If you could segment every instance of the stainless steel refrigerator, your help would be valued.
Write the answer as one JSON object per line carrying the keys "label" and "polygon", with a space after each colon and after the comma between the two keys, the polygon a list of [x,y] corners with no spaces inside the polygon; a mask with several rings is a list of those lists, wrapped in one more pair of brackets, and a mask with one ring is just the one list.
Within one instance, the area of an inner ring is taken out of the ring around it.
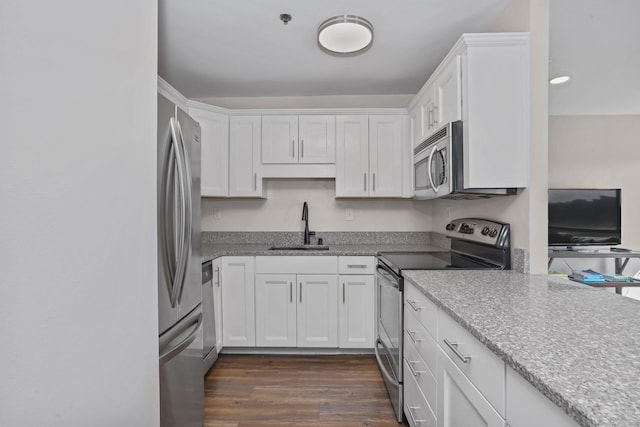
{"label": "stainless steel refrigerator", "polygon": [[157,188],[158,192],[158,268],[160,403],[161,411],[160,418],[162,427],[202,427],[204,414],[203,353],[202,277],[200,253],[200,125],[169,100],[159,93],[158,102]]}

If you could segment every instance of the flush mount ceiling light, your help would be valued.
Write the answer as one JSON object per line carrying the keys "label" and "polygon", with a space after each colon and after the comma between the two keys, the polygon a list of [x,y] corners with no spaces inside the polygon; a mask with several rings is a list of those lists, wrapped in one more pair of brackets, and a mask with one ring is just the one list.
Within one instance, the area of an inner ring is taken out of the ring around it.
{"label": "flush mount ceiling light", "polygon": [[350,55],[362,53],[367,50],[371,46],[373,39],[373,27],[371,23],[364,18],[354,15],[339,15],[326,20],[318,27],[318,44],[326,53],[341,55]]}
{"label": "flush mount ceiling light", "polygon": [[557,85],[562,84],[567,82],[572,78],[568,75],[564,75],[560,76],[550,79],[549,83],[553,85]]}

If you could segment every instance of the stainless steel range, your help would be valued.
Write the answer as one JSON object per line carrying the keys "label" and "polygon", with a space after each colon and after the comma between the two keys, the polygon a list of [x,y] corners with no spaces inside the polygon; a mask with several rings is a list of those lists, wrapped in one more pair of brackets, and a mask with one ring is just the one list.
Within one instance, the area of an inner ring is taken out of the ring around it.
{"label": "stainless steel range", "polygon": [[378,335],[375,348],[377,361],[399,422],[403,421],[403,374],[402,369],[403,347],[402,342],[403,332],[403,295],[404,287],[403,270],[430,270],[469,269],[474,270],[491,269],[502,270],[511,268],[510,225],[485,219],[466,218],[454,220],[447,224],[443,232],[451,241],[451,249],[431,252],[379,252],[376,272],[377,292],[377,325]]}

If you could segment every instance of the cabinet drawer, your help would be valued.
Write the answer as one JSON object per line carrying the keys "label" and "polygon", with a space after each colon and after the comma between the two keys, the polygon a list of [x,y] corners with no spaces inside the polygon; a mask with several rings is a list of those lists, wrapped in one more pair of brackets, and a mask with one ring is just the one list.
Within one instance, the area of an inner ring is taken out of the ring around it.
{"label": "cabinet drawer", "polygon": [[[404,374],[404,413],[411,427],[436,427],[436,417],[433,410],[429,405],[426,400],[413,376]],[[405,361],[404,371],[407,372],[409,369],[408,365]]]}
{"label": "cabinet drawer", "polygon": [[454,363],[471,381],[498,412],[503,418],[505,415],[505,363],[500,359],[448,315],[441,310],[438,319],[438,344]]}
{"label": "cabinet drawer", "polygon": [[[408,367],[404,369],[404,377],[410,376],[414,378],[430,406],[435,411],[437,400],[437,384],[436,379],[437,371],[431,369],[420,355],[413,344],[408,338],[405,331],[405,340],[404,355],[405,362]],[[405,377],[405,382],[408,380]]]}
{"label": "cabinet drawer", "polygon": [[438,309],[436,305],[432,302],[414,286],[409,284],[408,286],[405,286],[405,309],[415,315],[417,319],[432,336],[435,340],[437,336],[437,317]]}
{"label": "cabinet drawer", "polygon": [[405,308],[404,325],[405,347],[412,346],[419,354],[422,359],[426,362],[427,366],[435,376],[437,369],[437,343],[435,340],[417,320],[414,315],[409,312]]}
{"label": "cabinet drawer", "polygon": [[370,275],[374,274],[375,270],[375,257],[363,256],[340,256],[338,259],[338,266],[339,274],[347,274]]}
{"label": "cabinet drawer", "polygon": [[258,256],[256,259],[256,273],[277,274],[337,274],[337,256]]}

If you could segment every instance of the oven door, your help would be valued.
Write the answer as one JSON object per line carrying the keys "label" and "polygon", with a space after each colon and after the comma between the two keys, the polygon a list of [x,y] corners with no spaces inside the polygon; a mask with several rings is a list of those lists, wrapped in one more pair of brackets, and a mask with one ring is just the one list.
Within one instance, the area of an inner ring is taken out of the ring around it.
{"label": "oven door", "polygon": [[377,326],[378,334],[376,341],[375,350],[376,358],[398,420],[402,422],[403,412],[402,364],[403,352],[402,344],[403,286],[402,278],[398,276],[383,264],[378,262],[376,273]]}

